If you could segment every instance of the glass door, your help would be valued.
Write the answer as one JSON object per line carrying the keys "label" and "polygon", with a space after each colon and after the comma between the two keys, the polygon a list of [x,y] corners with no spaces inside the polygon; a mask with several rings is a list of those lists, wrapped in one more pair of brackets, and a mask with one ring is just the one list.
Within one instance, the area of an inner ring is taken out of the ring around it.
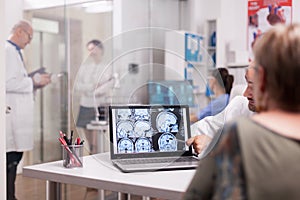
{"label": "glass door", "polygon": [[31,62],[31,70],[36,70],[44,68],[45,72],[52,74],[52,83],[44,88],[35,91],[35,116],[34,133],[35,135],[34,140],[33,163],[37,163],[57,160],[61,158],[61,150],[57,139],[59,130],[68,130],[67,124],[68,114],[67,110],[68,108],[68,89],[67,85],[68,77],[68,72],[66,66],[65,46],[64,37],[64,29],[61,28],[64,21],[44,19],[36,17],[32,17],[32,25],[34,30],[34,37],[30,46]]}

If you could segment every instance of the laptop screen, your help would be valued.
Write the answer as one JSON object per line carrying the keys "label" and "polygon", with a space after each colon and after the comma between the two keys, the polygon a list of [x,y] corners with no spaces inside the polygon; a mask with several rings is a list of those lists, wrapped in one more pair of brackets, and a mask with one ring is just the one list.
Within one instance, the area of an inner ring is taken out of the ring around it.
{"label": "laptop screen", "polygon": [[111,153],[112,157],[138,157],[150,156],[148,157],[157,156],[158,153],[166,156],[171,155],[181,155],[187,152],[190,152],[190,148],[186,145],[185,141],[190,137],[189,112],[188,106],[182,106],[170,105],[166,106],[155,105],[151,106],[110,106],[110,127]]}

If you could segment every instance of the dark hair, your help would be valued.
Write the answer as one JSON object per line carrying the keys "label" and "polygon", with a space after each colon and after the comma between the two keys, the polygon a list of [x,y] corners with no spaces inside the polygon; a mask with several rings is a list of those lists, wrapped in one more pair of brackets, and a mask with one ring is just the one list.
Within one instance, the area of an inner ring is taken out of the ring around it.
{"label": "dark hair", "polygon": [[96,46],[100,49],[104,50],[104,49],[103,45],[101,41],[96,39],[92,39],[94,40],[89,41],[86,46],[87,46],[91,44],[95,45]]}
{"label": "dark hair", "polygon": [[265,70],[265,86],[269,96],[277,105],[280,109],[293,112],[300,112],[300,83],[299,79],[300,69],[300,61],[299,57],[300,53],[300,24],[294,24],[286,26],[279,23],[263,35],[254,46],[254,52],[256,64]]}
{"label": "dark hair", "polygon": [[225,68],[220,68],[213,70],[212,75],[217,81],[219,85],[225,88],[225,92],[228,94],[230,94],[230,90],[231,91],[234,79],[233,75],[229,74],[228,70]]}

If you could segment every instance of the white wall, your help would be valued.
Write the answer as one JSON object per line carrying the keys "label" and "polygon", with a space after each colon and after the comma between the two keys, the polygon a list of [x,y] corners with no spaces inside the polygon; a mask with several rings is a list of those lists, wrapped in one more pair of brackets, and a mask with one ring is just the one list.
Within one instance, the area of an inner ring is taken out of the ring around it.
{"label": "white wall", "polygon": [[221,14],[221,0],[208,0],[210,1],[204,0],[191,0],[187,1],[191,4],[191,8],[190,12],[192,13],[191,19],[193,23],[191,25],[191,30],[198,32],[196,33],[204,34],[204,25],[206,20],[209,19],[213,19],[220,18]]}
{"label": "white wall", "polygon": [[292,21],[296,23],[300,23],[300,11],[299,13],[300,9],[300,1],[298,0],[293,0],[293,8],[292,13],[293,11],[293,16]]}
{"label": "white wall", "polygon": [[226,67],[229,62],[236,62],[238,61],[244,63],[248,63],[248,57],[246,56],[243,58],[235,58],[232,60],[228,60],[228,54],[230,50],[237,53],[244,52],[247,56],[247,21],[248,23],[247,16],[247,0],[228,0],[226,1],[222,1],[221,6],[221,11],[220,20],[221,20],[219,30],[217,30],[219,35],[219,46],[217,46],[217,63],[221,66]]}
{"label": "white wall", "polygon": [[[151,9],[150,18],[150,26],[159,28],[152,31],[152,44],[153,48],[152,52],[152,71],[151,75],[150,80],[160,80],[164,79],[164,73],[166,73],[165,66],[165,58],[164,51],[158,49],[165,49],[165,45],[166,37],[165,39],[167,29],[174,30],[178,30],[184,27],[180,27],[180,18],[185,16],[184,10],[180,11],[182,9],[184,9],[179,6],[181,5],[180,1],[175,0],[163,0],[165,1],[157,0],[151,0],[150,9]],[[181,25],[187,28],[190,25],[188,24]]]}
{"label": "white wall", "polygon": [[0,127],[1,131],[0,138],[1,143],[0,148],[0,177],[2,177],[0,180],[0,187],[2,192],[0,194],[0,199],[6,199],[6,165],[6,145],[5,122],[5,106],[6,108],[5,101],[5,69],[4,42],[7,38],[11,29],[15,23],[19,21],[22,17],[23,4],[23,0],[16,0],[12,1],[7,0],[3,1],[0,1],[0,23],[4,29],[0,33],[0,41],[4,43],[0,47],[0,96],[3,98],[0,98]]}
{"label": "white wall", "polygon": [[[118,94],[119,96],[130,95],[131,89],[134,90],[146,84],[149,79],[162,79],[164,76],[164,70],[162,64],[164,64],[164,52],[157,49],[162,48],[163,50],[165,41],[165,31],[163,30],[170,29],[175,30],[179,29],[179,1],[175,0],[114,0],[113,29],[114,41],[113,41],[115,49],[114,56],[122,55],[114,64],[114,68],[121,76],[121,88]],[[140,70],[138,74],[127,74],[129,62],[139,64]],[[147,99],[146,93],[143,96],[142,101]],[[145,100],[141,103],[146,103]],[[149,27],[153,27],[150,30]]]}
{"label": "white wall", "polygon": [[[5,61],[4,50],[4,46],[5,45],[0,45],[0,97],[1,95],[0,102],[0,133],[1,131],[0,137],[0,141],[2,141],[0,147],[0,178],[1,176],[0,183],[0,187],[2,191],[1,193],[0,191],[0,199],[6,199],[6,187],[6,164],[5,166],[6,160],[5,162],[6,156],[6,144],[5,123],[5,72]],[[2,27],[6,27],[5,18],[5,1],[0,1],[0,23]],[[2,44],[4,44],[4,43],[6,36],[5,31],[0,31],[0,40]]]}
{"label": "white wall", "polygon": [[[143,85],[148,78],[149,68],[145,67],[141,71],[141,66],[145,66],[149,61],[149,50],[144,48],[149,46],[149,34],[146,27],[150,25],[149,18],[149,0],[114,0],[113,17],[113,41],[114,49],[113,56],[115,60],[113,66],[115,72],[119,73],[121,86],[119,89],[115,90],[113,96],[118,96],[118,101],[115,97],[112,103],[127,103],[132,95],[133,91],[137,90],[142,85]],[[128,67],[129,63],[134,63],[139,65],[139,72],[135,74],[128,73]]]}
{"label": "white wall", "polygon": [[213,19],[218,19],[217,32],[217,67],[226,66],[227,62],[227,54],[226,49],[234,51],[246,51],[247,45],[246,37],[247,23],[247,0],[209,0],[211,1],[203,0],[193,0],[194,7],[192,11],[196,20],[196,22],[192,28],[198,32],[204,34],[205,24],[206,20]]}
{"label": "white wall", "polygon": [[8,36],[9,32],[14,25],[21,19],[23,18],[23,0],[12,0],[14,1],[4,0],[6,1],[5,6],[5,12],[6,30],[6,37]]}

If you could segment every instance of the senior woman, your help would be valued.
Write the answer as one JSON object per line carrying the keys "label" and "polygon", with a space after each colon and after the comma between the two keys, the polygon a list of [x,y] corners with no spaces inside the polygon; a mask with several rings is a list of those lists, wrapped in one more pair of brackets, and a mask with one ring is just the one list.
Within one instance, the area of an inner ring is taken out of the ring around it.
{"label": "senior woman", "polygon": [[196,173],[187,191],[184,196],[184,199],[253,199],[257,200],[264,199],[284,199],[295,200],[300,198],[300,192],[299,188],[300,182],[300,106],[300,83],[299,79],[300,69],[300,25],[293,24],[288,26],[278,25],[273,28],[264,34],[262,38],[258,40],[254,47],[254,53],[256,64],[255,68],[254,91],[254,97],[258,114],[255,115],[251,118],[243,118],[227,126],[214,153],[201,161]]}

